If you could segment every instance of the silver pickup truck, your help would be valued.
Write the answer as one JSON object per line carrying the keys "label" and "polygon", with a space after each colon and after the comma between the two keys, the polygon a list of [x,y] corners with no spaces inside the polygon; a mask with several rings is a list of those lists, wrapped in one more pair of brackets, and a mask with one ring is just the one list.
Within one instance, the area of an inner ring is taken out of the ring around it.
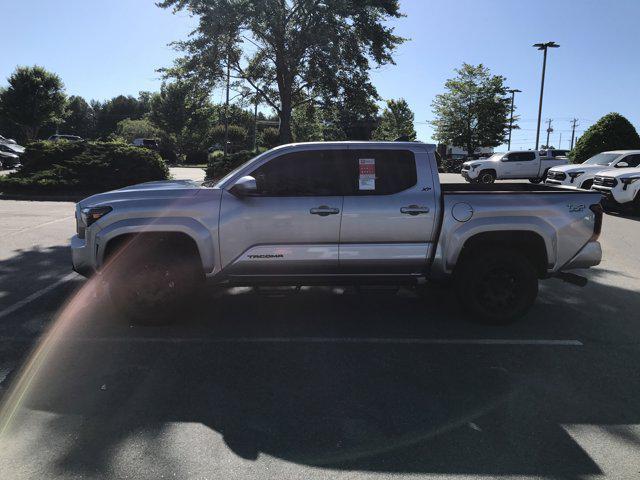
{"label": "silver pickup truck", "polygon": [[599,193],[532,184],[440,184],[434,146],[416,142],[331,142],[283,145],[259,155],[215,183],[183,181],[150,182],[92,196],[77,203],[77,233],[71,243],[74,270],[88,277],[96,272],[108,283],[113,301],[138,320],[178,317],[188,297],[206,277],[221,285],[386,283],[399,284],[450,279],[470,317],[492,323],[505,323],[524,314],[536,298],[539,279],[555,276],[580,279],[564,271],[597,265],[602,258],[598,239],[602,218]]}

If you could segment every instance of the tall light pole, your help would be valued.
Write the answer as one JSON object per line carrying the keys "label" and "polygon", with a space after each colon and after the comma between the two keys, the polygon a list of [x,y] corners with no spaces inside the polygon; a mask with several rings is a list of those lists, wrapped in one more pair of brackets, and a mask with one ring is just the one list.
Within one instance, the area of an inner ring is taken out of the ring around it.
{"label": "tall light pole", "polygon": [[514,105],[514,101],[515,93],[521,93],[521,90],[517,89],[511,89],[507,91],[512,94],[511,102],[510,117],[509,127],[508,146],[508,150],[510,150],[511,138],[512,130]]}
{"label": "tall light pole", "polygon": [[543,64],[541,86],[539,104],[539,109],[538,113],[537,126],[536,141],[535,150],[538,150],[539,146],[539,142],[540,128],[542,107],[544,87],[545,75],[546,68],[547,50],[549,48],[557,48],[560,46],[554,42],[548,42],[544,43],[537,43],[532,46],[536,48],[543,51]]}

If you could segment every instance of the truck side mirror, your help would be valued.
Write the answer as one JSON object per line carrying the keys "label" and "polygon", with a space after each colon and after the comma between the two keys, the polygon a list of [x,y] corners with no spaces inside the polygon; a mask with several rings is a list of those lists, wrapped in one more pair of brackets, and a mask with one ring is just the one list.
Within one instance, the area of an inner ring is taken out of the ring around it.
{"label": "truck side mirror", "polygon": [[229,192],[239,197],[248,196],[257,194],[257,188],[256,179],[251,176],[244,176],[239,178],[229,190]]}
{"label": "truck side mirror", "polygon": [[626,162],[622,161],[616,164],[616,168],[625,168],[629,166],[630,165]]}

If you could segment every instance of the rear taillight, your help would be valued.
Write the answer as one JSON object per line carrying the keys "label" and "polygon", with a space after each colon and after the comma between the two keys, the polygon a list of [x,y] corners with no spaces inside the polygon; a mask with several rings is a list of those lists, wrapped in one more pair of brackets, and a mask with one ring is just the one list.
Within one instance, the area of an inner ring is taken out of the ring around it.
{"label": "rear taillight", "polygon": [[593,241],[597,240],[601,232],[603,216],[603,206],[599,203],[595,203],[597,204],[593,204],[589,207],[592,212],[594,212],[595,217],[594,220],[594,231],[591,240]]}

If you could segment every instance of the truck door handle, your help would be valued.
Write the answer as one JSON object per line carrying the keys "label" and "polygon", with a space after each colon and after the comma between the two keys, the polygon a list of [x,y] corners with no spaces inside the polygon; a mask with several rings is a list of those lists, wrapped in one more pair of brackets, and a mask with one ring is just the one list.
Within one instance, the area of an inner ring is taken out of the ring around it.
{"label": "truck door handle", "polygon": [[423,214],[429,213],[430,210],[429,207],[415,205],[411,205],[407,207],[402,207],[400,210],[401,213],[411,215],[413,216]]}
{"label": "truck door handle", "polygon": [[310,214],[322,216],[325,216],[337,214],[341,211],[337,208],[334,208],[323,205],[318,207],[310,209]]}

